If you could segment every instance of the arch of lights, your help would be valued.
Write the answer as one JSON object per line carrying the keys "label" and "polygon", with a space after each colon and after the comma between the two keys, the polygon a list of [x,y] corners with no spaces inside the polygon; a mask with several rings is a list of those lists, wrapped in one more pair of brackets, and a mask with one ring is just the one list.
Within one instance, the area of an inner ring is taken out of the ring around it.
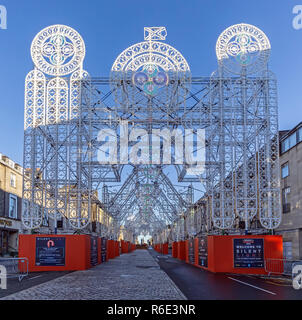
{"label": "arch of lights", "polygon": [[[247,229],[276,229],[281,222],[278,158],[278,114],[276,81],[274,76],[267,68],[271,46],[265,34],[256,27],[246,24],[239,24],[226,29],[218,38],[216,49],[218,68],[210,77],[192,77],[188,63],[180,52],[164,42],[168,33],[164,27],[144,28],[145,40],[126,49],[115,59],[109,78],[91,78],[83,68],[85,45],[80,35],[70,27],[57,25],[46,28],[35,37],[31,47],[34,69],[27,75],[25,83],[24,183],[22,220],[26,229],[41,228],[45,212],[55,218],[64,217],[68,223],[66,228],[87,230],[91,221],[92,206],[100,203],[110,221],[103,234],[112,238],[122,236],[129,240],[140,235],[151,235],[154,241],[180,240],[203,233],[208,234],[226,230],[238,230],[240,221],[244,221]],[[173,157],[171,165],[162,163],[143,165],[134,165],[126,161],[115,164],[100,164],[96,155],[102,144],[97,138],[101,129],[112,129],[120,140],[122,136],[121,127],[125,122],[128,129],[142,129],[149,134],[154,130],[194,130],[203,129],[205,133],[205,171],[194,175],[188,163],[178,164]],[[193,202],[196,188],[203,190],[199,202]]]}

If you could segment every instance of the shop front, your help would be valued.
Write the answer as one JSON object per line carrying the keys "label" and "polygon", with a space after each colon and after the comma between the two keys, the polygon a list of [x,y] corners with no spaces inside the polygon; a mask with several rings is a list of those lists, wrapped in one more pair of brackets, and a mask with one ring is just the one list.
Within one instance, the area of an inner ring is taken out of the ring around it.
{"label": "shop front", "polygon": [[10,219],[0,218],[0,257],[6,256],[11,255],[9,256],[13,256],[17,255],[18,251],[18,242],[19,228],[18,224],[20,224],[20,222],[11,220]]}

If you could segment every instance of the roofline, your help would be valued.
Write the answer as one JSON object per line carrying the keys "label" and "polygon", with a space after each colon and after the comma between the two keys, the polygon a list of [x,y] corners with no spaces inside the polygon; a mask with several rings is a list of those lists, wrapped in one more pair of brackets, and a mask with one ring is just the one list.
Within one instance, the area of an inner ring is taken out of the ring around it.
{"label": "roofline", "polygon": [[[302,127],[302,121],[292,129],[290,131],[289,129],[287,133],[286,133],[280,138],[280,142],[284,141],[286,139],[292,134]],[[287,131],[288,130],[280,130],[279,133],[283,133]]]}

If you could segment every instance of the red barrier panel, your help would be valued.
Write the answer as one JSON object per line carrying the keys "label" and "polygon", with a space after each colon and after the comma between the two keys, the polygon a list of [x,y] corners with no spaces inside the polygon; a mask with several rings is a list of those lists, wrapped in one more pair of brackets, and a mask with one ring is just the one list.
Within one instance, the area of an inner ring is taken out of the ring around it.
{"label": "red barrier panel", "polygon": [[[85,270],[91,268],[90,255],[91,245],[90,236],[86,235],[21,235],[19,237],[19,256],[28,258],[29,264],[29,272],[54,271],[66,271]],[[55,248],[57,251],[56,255],[53,253]],[[57,253],[58,253],[62,256],[58,258]],[[38,251],[38,257],[36,255]]]}
{"label": "red barrier panel", "polygon": [[196,238],[194,240],[194,246],[195,262],[195,266],[199,266],[199,240],[200,239]]}
{"label": "red barrier panel", "polygon": [[173,258],[177,258],[178,254],[178,242],[173,242],[172,245],[172,256]]}
{"label": "red barrier panel", "polygon": [[125,253],[129,253],[129,242],[127,242],[123,240],[122,240],[121,244],[122,248],[122,252],[123,254]]}
{"label": "red barrier panel", "polygon": [[125,253],[124,250],[124,240],[121,240],[120,242],[121,250],[121,254]]}
{"label": "red barrier panel", "polygon": [[[262,249],[262,244],[263,242],[263,256],[264,260],[269,259],[283,259],[283,241],[282,236],[275,236],[265,235],[263,236],[208,236],[208,268],[204,268],[210,271],[216,273],[252,274],[258,274],[260,275],[267,274],[264,267],[250,267],[244,263],[248,260],[242,259],[242,255],[245,255],[245,259],[250,259],[247,255],[252,254],[259,255],[259,260],[262,265],[261,253]],[[257,239],[262,239],[263,241],[256,245]],[[237,258],[234,262],[235,253],[236,253]],[[251,249],[251,253],[247,252]],[[237,244],[236,248],[233,247]],[[244,250],[242,253],[239,251]],[[234,252],[235,249],[238,252]]]}
{"label": "red barrier panel", "polygon": [[102,253],[101,248],[101,239],[99,236],[97,242],[98,240],[98,264],[101,264],[102,263],[102,259],[101,254]]}
{"label": "red barrier panel", "polygon": [[113,240],[108,240],[107,243],[108,259],[114,259],[115,257],[115,241]]}
{"label": "red barrier panel", "polygon": [[186,242],[184,241],[180,241],[178,244],[178,254],[177,258],[184,261],[186,260]]}
{"label": "red barrier panel", "polygon": [[162,245],[162,254],[167,255],[168,255],[168,250],[169,248],[168,243],[166,243]]}
{"label": "red barrier panel", "polygon": [[186,240],[185,243],[185,259],[183,259],[187,262],[185,263],[189,263],[189,243],[190,245],[189,240]]}
{"label": "red barrier panel", "polygon": [[120,246],[119,241],[115,241],[115,257],[118,257],[120,255],[119,246]]}

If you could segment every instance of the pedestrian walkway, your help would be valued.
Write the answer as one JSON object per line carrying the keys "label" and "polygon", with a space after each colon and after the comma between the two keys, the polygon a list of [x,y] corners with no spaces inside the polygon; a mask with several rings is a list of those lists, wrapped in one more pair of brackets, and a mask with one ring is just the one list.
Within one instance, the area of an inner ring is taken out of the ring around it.
{"label": "pedestrian walkway", "polygon": [[70,273],[64,276],[8,296],[0,300],[186,300],[185,297],[165,272],[161,270],[158,264],[147,250],[137,250],[129,254],[125,254],[89,270]]}

